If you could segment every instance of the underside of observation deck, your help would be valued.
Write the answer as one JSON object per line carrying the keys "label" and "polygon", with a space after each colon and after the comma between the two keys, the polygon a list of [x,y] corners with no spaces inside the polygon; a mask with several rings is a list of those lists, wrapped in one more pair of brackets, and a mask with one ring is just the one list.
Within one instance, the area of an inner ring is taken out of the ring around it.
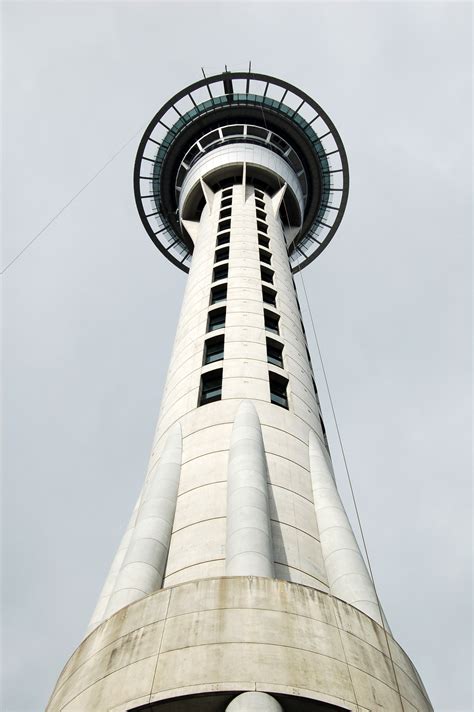
{"label": "underside of observation deck", "polygon": [[[211,151],[230,143],[241,143],[261,145],[284,158],[300,179],[304,198],[304,216],[288,248],[289,259],[294,272],[310,263],[329,243],[341,222],[348,198],[349,176],[346,152],[335,126],[321,107],[305,93],[288,83],[267,75],[248,72],[225,72],[196,82],[177,94],[163,106],[147,127],[138,150],[134,174],[135,197],[141,219],[150,237],[163,254],[175,265],[188,272],[194,246],[182,226],[179,211],[179,194],[187,173],[195,162]],[[242,182],[242,170],[228,175],[220,187]],[[280,211],[283,224],[292,219],[284,200]],[[250,173],[245,178],[258,187],[266,188]]]}

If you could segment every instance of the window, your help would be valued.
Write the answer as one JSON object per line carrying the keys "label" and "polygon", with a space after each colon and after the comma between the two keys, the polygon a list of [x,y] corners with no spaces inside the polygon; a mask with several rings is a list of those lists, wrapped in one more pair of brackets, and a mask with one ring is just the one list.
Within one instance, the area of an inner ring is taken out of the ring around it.
{"label": "window", "polygon": [[256,208],[263,210],[265,209],[265,204],[263,200],[256,198],[255,197]]}
{"label": "window", "polygon": [[261,267],[260,269],[261,273],[261,277],[262,281],[269,282],[267,283],[273,284],[273,280],[274,272],[271,270],[265,267]]}
{"label": "window", "polygon": [[[257,219],[257,230],[266,234],[267,234],[268,230],[268,226],[263,222],[262,221]],[[230,220],[229,222],[229,228],[230,226]]]}
{"label": "window", "polygon": [[223,198],[225,197],[232,196],[233,188],[231,187],[233,186],[225,188],[222,192],[222,196]]}
{"label": "window", "polygon": [[280,343],[271,339],[267,338],[266,340],[267,354],[267,362],[279,367],[283,368],[283,345]]}
{"label": "window", "polygon": [[221,201],[221,210],[225,208],[230,208],[232,204],[232,196],[224,198]]}
{"label": "window", "polygon": [[272,289],[265,286],[262,286],[262,296],[264,303],[274,306],[276,306],[276,291]]}
{"label": "window", "polygon": [[226,314],[226,307],[222,307],[213,310],[209,312],[208,320],[208,324],[207,331],[210,332],[219,329],[224,328],[225,324]]}
{"label": "window", "polygon": [[211,364],[212,363],[224,359],[224,335],[221,336],[214,337],[206,340],[204,346],[204,352],[203,365]]}
{"label": "window", "polygon": [[217,231],[219,232],[223,230],[229,230],[231,225],[231,221],[230,219],[227,219],[219,221]]}
{"label": "window", "polygon": [[201,381],[199,399],[199,406],[201,406],[221,399],[222,395],[222,385],[223,369],[221,368],[205,373],[201,375]]}
{"label": "window", "polygon": [[228,263],[224,263],[214,268],[213,273],[213,281],[217,281],[222,279],[226,279],[228,276]]}
{"label": "window", "polygon": [[229,247],[223,247],[221,248],[216,250],[215,255],[215,262],[219,262],[224,261],[229,259]]}
{"label": "window", "polygon": [[311,378],[315,394],[318,399],[319,399],[317,387],[313,376],[311,376]]}
{"label": "window", "polygon": [[264,317],[265,329],[274,333],[279,334],[279,321],[280,317],[276,314],[270,311],[265,309],[264,312]]}
{"label": "window", "polygon": [[259,190],[260,189],[255,188],[255,194],[256,198],[264,199],[264,195],[263,191]]}
{"label": "window", "polygon": [[211,290],[211,297],[210,301],[211,305],[227,299],[227,283],[225,283],[220,285],[212,287]]}
{"label": "window", "polygon": [[222,233],[217,236],[216,244],[219,246],[226,244],[228,244],[230,240],[230,232],[227,231]]}
{"label": "window", "polygon": [[268,237],[261,235],[259,235],[258,238],[258,244],[263,247],[268,248],[269,248],[269,243],[270,241]]}
{"label": "window", "polygon": [[220,220],[231,217],[231,208],[230,206],[228,207],[221,208],[219,218]]}
{"label": "window", "polygon": [[288,380],[279,375],[270,371],[269,373],[270,393],[270,399],[272,403],[284,408],[288,409],[287,385]]}
{"label": "window", "polygon": [[256,211],[257,219],[259,219],[265,221],[267,216],[266,212],[260,209],[257,209]]}
{"label": "window", "polygon": [[271,253],[265,250],[260,249],[259,251],[260,261],[267,264],[271,264]]}

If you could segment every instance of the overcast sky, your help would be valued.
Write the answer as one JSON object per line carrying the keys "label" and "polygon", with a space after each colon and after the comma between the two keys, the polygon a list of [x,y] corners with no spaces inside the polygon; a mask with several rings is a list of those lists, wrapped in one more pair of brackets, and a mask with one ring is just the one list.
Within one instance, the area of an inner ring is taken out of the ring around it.
{"label": "overcast sky", "polygon": [[[37,712],[44,707],[61,668],[81,639],[144,477],[185,280],[157,251],[141,225],[133,201],[132,168],[140,131],[169,96],[207,72],[251,67],[294,83],[315,98],[334,120],[347,149],[351,174],[349,205],[338,233],[327,250],[304,273],[381,599],[395,636],[416,664],[437,712],[471,711],[470,294],[470,5],[458,3],[176,3],[104,2],[15,2],[3,5],[4,56],[3,167],[4,266],[129,139],[135,138],[4,275],[4,356],[3,593],[4,678],[2,711]],[[338,479],[349,513],[353,513],[307,316],[307,328]]]}

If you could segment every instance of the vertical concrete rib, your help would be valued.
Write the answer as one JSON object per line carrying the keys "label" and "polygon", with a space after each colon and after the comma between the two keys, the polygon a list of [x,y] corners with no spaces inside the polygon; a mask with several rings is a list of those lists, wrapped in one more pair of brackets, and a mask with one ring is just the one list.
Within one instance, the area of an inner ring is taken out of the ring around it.
{"label": "vertical concrete rib", "polygon": [[180,475],[182,454],[182,442],[181,427],[178,422],[169,432],[161,457],[155,470],[146,487],[138,513],[131,540],[104,617],[108,617],[121,608],[160,588],[162,584],[168,553],[175,512]]}
{"label": "vertical concrete rib", "polygon": [[309,445],[310,467],[314,501],[323,557],[331,593],[362,611],[382,625],[379,605],[374,587],[337,489],[329,463],[319,439],[314,432],[309,432]]}
{"label": "vertical concrete rib", "polygon": [[243,693],[234,698],[226,708],[226,712],[283,712],[283,709],[277,700],[267,693],[253,691]]}
{"label": "vertical concrete rib", "polygon": [[259,418],[252,402],[244,400],[239,406],[234,422],[229,453],[227,489],[226,571],[226,575],[239,576],[251,575],[267,577],[274,577],[274,570],[267,477],[267,469],[265,453]]}
{"label": "vertical concrete rib", "polygon": [[130,542],[134,528],[141,498],[140,494],[127,527],[111,565],[110,569],[98,600],[97,604],[86,631],[86,636],[102,622],[105,618],[106,611],[112,594]]}

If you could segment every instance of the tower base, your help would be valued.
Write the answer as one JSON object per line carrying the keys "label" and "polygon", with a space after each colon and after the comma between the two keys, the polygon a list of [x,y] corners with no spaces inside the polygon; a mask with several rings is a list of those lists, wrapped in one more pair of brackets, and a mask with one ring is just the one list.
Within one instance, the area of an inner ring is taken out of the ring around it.
{"label": "tower base", "polygon": [[414,666],[395,640],[370,618],[352,606],[321,591],[282,580],[251,577],[223,577],[198,580],[163,589],[120,610],[97,628],[81,643],[64,668],[48,705],[47,712],[127,712],[137,709],[158,712],[224,711],[230,702],[243,691],[259,691],[273,695],[285,712],[326,710],[429,711],[432,707]]}

